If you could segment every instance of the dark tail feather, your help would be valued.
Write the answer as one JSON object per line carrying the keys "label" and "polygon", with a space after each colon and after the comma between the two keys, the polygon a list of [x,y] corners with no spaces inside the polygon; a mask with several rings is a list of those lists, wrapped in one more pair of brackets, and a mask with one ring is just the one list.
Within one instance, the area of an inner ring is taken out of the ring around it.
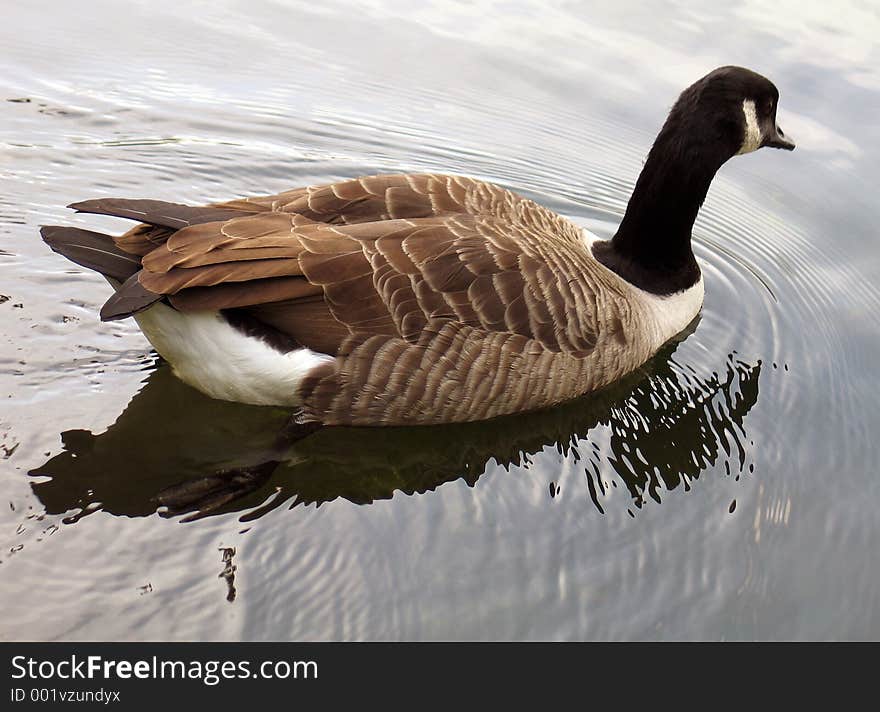
{"label": "dark tail feather", "polygon": [[163,299],[163,295],[153,293],[142,286],[138,280],[138,274],[134,273],[119,288],[116,292],[103,306],[100,312],[101,321],[110,321],[125,318],[150,307],[154,303]]}
{"label": "dark tail feather", "polygon": [[110,236],[95,232],[71,227],[45,226],[40,229],[42,238],[52,250],[66,257],[77,264],[94,270],[123,283],[142,268],[139,257],[125,252],[117,247]]}
{"label": "dark tail feather", "polygon": [[136,199],[103,198],[73,203],[67,206],[80,212],[107,215],[131,219],[150,224],[177,229],[181,229],[190,225],[226,220],[251,214],[246,211],[206,206],[198,207],[156,200]]}

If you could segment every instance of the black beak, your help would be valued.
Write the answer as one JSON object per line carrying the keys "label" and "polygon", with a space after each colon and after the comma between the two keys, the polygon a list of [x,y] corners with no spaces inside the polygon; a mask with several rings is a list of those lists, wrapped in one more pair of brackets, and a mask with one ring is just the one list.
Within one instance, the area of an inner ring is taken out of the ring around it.
{"label": "black beak", "polygon": [[795,143],[785,135],[777,123],[769,136],[764,139],[762,146],[766,146],[791,151],[795,149]]}

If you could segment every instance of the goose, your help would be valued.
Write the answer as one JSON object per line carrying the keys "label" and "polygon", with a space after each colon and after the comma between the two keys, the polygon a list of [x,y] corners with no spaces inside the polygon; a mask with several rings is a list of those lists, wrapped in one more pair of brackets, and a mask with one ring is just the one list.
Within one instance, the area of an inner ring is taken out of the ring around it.
{"label": "goose", "polygon": [[382,174],[202,206],[143,199],[99,198],[69,205],[79,212],[130,218],[139,224],[118,237],[72,227],[43,226],[42,237],[52,250],[105,276],[115,290],[100,312],[102,321],[134,317],[142,332],[179,378],[212,398],[295,409],[291,427],[424,425],[482,420],[553,406],[610,384],[641,366],[694,320],[703,304],[704,284],[691,244],[692,226],[715,174],[728,159],[766,146],[789,150],[796,146],[776,124],[778,90],[769,79],[742,67],[724,66],[711,72],[680,93],[649,152],[617,233],[602,241],[563,216],[497,185],[460,175]]}

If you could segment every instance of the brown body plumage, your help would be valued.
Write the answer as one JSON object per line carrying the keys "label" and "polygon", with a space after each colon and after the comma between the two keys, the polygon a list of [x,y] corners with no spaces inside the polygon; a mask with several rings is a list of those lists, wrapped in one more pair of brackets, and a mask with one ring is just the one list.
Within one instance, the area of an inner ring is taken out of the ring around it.
{"label": "brown body plumage", "polygon": [[[604,385],[642,363],[658,343],[631,343],[627,336],[636,326],[628,286],[591,256],[581,228],[541,206],[492,184],[458,176],[410,175],[373,176],[289,192],[182,211],[150,201],[89,201],[72,206],[81,211],[141,216],[161,225],[140,225],[114,240],[119,249],[141,258],[142,268],[130,288],[136,298],[146,290],[146,306],[164,296],[179,312],[230,310],[291,338],[291,343],[337,358],[317,368],[302,382],[299,400],[308,416],[328,424],[390,424],[470,421],[548,406]],[[105,317],[127,316],[138,309],[122,288],[108,304]],[[126,308],[118,313],[111,309],[122,302]]]}

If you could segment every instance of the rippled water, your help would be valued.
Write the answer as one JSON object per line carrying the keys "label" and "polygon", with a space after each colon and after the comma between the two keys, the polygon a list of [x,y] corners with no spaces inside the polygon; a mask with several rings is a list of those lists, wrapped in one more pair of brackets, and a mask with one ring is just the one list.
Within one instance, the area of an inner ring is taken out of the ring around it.
{"label": "rippled water", "polygon": [[[880,638],[880,573],[873,565],[879,540],[877,459],[880,265],[876,243],[880,90],[879,11],[854,0],[834,8],[759,2],[695,11],[675,3],[556,4],[532,3],[308,3],[260,2],[15,3],[0,27],[0,295],[0,639],[774,639]],[[258,453],[285,418],[284,411],[211,401],[174,379],[130,321],[101,324],[95,315],[109,292],[103,280],[48,251],[37,234],[39,224],[67,223],[122,230],[123,220],[71,215],[64,204],[102,194],[202,202],[370,173],[415,170],[462,173],[498,182],[562,212],[605,238],[613,234],[647,150],[677,92],[716,65],[738,63],[768,75],[781,90],[779,122],[799,143],[794,154],[765,151],[727,163],[715,181],[693,232],[708,291],[701,318],[689,333],[620,385],[552,411],[478,424],[423,429],[325,430],[296,445],[285,465],[215,514],[189,523],[159,507],[157,494]]]}

